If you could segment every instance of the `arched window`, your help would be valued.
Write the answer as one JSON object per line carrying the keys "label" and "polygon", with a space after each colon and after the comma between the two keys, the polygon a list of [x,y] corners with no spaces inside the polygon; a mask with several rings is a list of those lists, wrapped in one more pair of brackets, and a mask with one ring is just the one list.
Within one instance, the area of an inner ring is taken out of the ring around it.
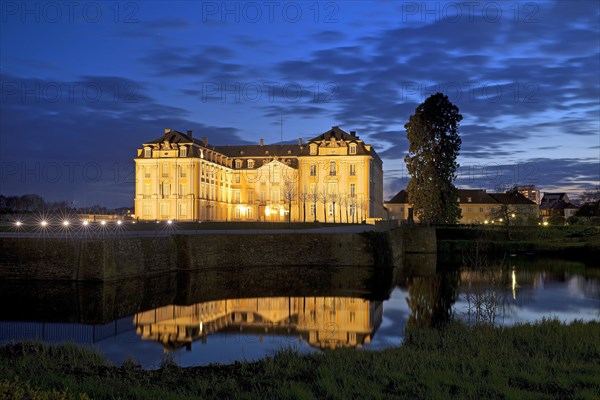
{"label": "arched window", "polygon": [[331,163],[330,161],[330,176],[336,176],[336,164],[333,160]]}

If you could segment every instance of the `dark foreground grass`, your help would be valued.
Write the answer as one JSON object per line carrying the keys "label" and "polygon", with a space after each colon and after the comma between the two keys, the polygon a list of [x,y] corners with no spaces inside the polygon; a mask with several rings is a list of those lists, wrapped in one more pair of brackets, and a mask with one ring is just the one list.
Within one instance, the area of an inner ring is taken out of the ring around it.
{"label": "dark foreground grass", "polygon": [[564,325],[556,321],[545,321],[538,324],[504,328],[481,327],[470,328],[458,323],[451,324],[443,331],[419,330],[408,334],[402,347],[377,352],[369,351],[342,350],[300,357],[292,350],[287,350],[262,361],[221,366],[182,368],[167,363],[159,370],[145,371],[130,361],[119,367],[109,365],[98,354],[71,346],[52,346],[30,343],[12,344],[0,348],[0,398],[23,399],[79,398],[84,399],[189,399],[194,398],[303,399],[320,398],[343,399],[435,399],[458,398],[483,399],[600,399],[600,323],[575,323]]}

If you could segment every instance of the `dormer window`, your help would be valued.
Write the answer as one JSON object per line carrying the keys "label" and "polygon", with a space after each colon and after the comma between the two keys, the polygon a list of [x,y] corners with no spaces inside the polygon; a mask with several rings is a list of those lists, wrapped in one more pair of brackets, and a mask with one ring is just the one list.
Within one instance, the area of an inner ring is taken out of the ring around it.
{"label": "dormer window", "polygon": [[355,143],[351,143],[349,146],[349,154],[354,155],[356,154],[357,148],[357,147]]}
{"label": "dormer window", "polygon": [[237,169],[242,168],[242,160],[235,160],[235,168]]}
{"label": "dormer window", "polygon": [[145,148],[144,151],[144,157],[151,158],[152,156],[152,149],[150,148]]}
{"label": "dormer window", "polygon": [[472,202],[472,198],[470,197],[468,197],[467,200],[468,202]]}
{"label": "dormer window", "polygon": [[248,168],[254,168],[254,160],[248,160]]}
{"label": "dormer window", "polygon": [[180,157],[187,157],[187,147],[183,146],[181,147],[180,148]]}
{"label": "dormer window", "polygon": [[310,145],[310,155],[317,155],[317,145],[313,143],[311,144]]}

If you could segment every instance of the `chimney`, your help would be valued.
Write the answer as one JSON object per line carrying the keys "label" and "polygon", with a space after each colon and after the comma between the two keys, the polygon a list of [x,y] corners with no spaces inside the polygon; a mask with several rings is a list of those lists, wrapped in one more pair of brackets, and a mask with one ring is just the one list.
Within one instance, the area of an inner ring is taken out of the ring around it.
{"label": "chimney", "polygon": [[337,126],[332,126],[332,129],[339,129],[339,127]]}
{"label": "chimney", "polygon": [[350,131],[350,134],[355,137],[356,137],[356,131]]}
{"label": "chimney", "polygon": [[164,131],[165,135],[166,133],[170,133],[171,131],[171,129],[169,128],[165,128]]}
{"label": "chimney", "polygon": [[262,137],[260,140],[260,146],[264,146],[264,140]]}
{"label": "chimney", "polygon": [[204,137],[203,136],[202,141],[206,147],[208,144],[208,137]]}
{"label": "chimney", "polygon": [[302,138],[299,138],[298,141],[298,145],[301,146],[302,146]]}
{"label": "chimney", "polygon": [[191,138],[193,138],[193,131],[191,130],[187,130],[187,135]]}

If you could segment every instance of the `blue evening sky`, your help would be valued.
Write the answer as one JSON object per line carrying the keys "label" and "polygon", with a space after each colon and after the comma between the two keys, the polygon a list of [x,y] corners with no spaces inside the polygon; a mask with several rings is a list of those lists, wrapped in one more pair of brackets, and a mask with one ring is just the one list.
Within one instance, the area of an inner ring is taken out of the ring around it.
{"label": "blue evening sky", "polygon": [[590,0],[564,1],[350,1],[166,2],[154,1],[0,2],[0,194],[38,193],[50,200],[67,200],[79,205],[132,206],[134,190],[133,158],[142,142],[159,137],[165,128],[194,131],[194,137],[207,136],[212,144],[276,143],[310,139],[337,124],[372,144],[384,160],[385,199],[405,187],[408,180],[403,160],[408,144],[403,126],[418,104],[437,91],[443,91],[459,108],[464,118],[460,130],[462,141],[458,186],[498,190],[517,184],[536,184],[541,191],[568,191],[575,199],[580,191],[600,184],[600,3]]}

